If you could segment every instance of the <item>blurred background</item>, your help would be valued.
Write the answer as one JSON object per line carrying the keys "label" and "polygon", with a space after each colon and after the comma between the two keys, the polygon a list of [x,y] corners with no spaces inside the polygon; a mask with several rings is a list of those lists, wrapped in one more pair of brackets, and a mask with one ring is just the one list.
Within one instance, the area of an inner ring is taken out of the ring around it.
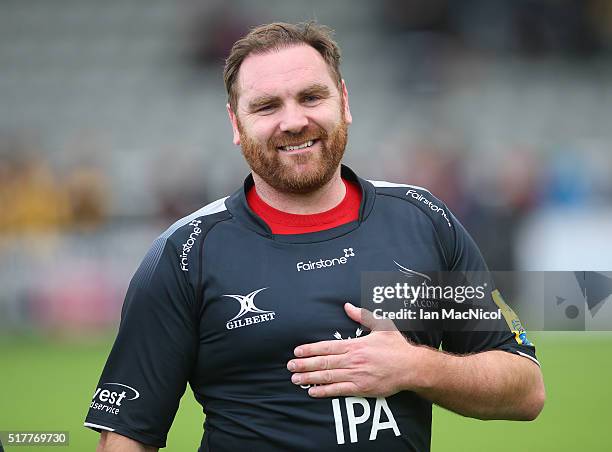
{"label": "blurred background", "polygon": [[[0,430],[55,429],[71,431],[74,450],[93,450],[97,435],[80,427],[113,337],[127,283],[153,239],[175,220],[236,189],[249,171],[232,139],[226,114],[222,67],[232,43],[254,25],[277,20],[296,22],[314,19],[335,29],[343,55],[342,73],[347,83],[353,119],[345,162],[364,177],[424,186],[446,202],[469,230],[493,270],[612,270],[612,0],[342,0],[305,2],[228,0],[104,0],[1,0],[0,5]],[[566,426],[578,436],[544,440],[548,428],[558,429],[570,409],[592,412],[594,401],[612,397],[603,380],[612,377],[610,333],[538,333],[536,341],[549,386],[549,402],[541,418],[532,424],[480,423],[435,410],[433,450],[457,450],[459,440],[475,450],[514,450],[515,444],[499,444],[499,436],[513,435],[523,450],[611,450],[612,442],[591,434],[594,424]],[[172,430],[169,450],[194,450],[201,434],[202,415],[189,393]],[[597,381],[578,390],[577,383],[591,380],[597,368]],[[608,422],[611,416],[604,410],[595,422]]]}

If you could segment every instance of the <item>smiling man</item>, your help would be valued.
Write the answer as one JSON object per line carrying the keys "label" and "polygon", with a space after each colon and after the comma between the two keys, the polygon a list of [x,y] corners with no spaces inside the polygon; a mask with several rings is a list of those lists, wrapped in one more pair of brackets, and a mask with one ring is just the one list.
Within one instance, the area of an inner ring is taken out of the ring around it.
{"label": "smiling man", "polygon": [[[123,306],[120,330],[92,400],[85,425],[101,432],[99,451],[149,451],[163,447],[180,400],[188,383],[207,416],[200,451],[363,451],[386,450],[427,451],[430,447],[432,402],[461,414],[484,419],[534,420],[544,404],[544,387],[534,348],[521,331],[512,331],[503,322],[491,331],[397,331],[391,323],[381,330],[368,312],[353,306],[361,300],[361,273],[367,271],[399,271],[421,276],[426,271],[487,271],[475,243],[442,202],[423,188],[364,180],[340,163],[346,147],[348,127],[352,121],[346,87],[339,70],[340,53],[327,28],[318,25],[273,23],[256,28],[235,44],[227,60],[224,74],[234,143],[240,146],[252,172],[238,192],[208,205],[172,225],[154,243],[132,280]],[[487,304],[500,303],[489,295]]]}
{"label": "smiling man", "polygon": [[274,191],[283,194],[307,195],[328,185],[334,188],[340,180],[340,164],[347,142],[347,131],[351,118],[344,84],[341,91],[334,83],[323,59],[313,47],[302,45],[279,50],[275,52],[244,59],[237,89],[244,94],[228,108],[234,131],[234,143],[242,146],[243,153],[252,170],[258,192],[264,191],[273,196]]}
{"label": "smiling man", "polygon": [[335,65],[331,67],[323,57],[333,60],[339,58],[338,48],[332,43],[327,43],[325,56],[313,47],[304,43],[278,43],[278,48],[256,53],[243,54],[243,49],[248,44],[239,42],[228,60],[225,78],[229,93],[228,110],[234,132],[234,143],[241,146],[243,154],[252,170],[255,188],[252,195],[257,195],[269,205],[287,213],[306,214],[319,213],[337,206],[345,196],[345,188],[340,175],[340,164],[347,142],[348,126],[352,120],[349,108],[346,88]]}

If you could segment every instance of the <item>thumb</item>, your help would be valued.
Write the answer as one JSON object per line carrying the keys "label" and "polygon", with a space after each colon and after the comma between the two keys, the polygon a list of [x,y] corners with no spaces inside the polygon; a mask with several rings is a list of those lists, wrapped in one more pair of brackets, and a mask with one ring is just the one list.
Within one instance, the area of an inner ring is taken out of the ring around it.
{"label": "thumb", "polygon": [[349,318],[358,323],[363,325],[362,320],[362,309],[359,308],[350,303],[346,302],[344,306],[345,311]]}
{"label": "thumb", "polygon": [[371,312],[366,309],[360,308],[350,303],[344,303],[344,309],[349,317],[354,321],[361,324],[367,328],[371,330],[375,329],[376,323],[374,320],[374,317]]}
{"label": "thumb", "polygon": [[387,331],[396,330],[396,328],[392,321],[389,320],[375,319],[371,311],[363,308],[359,308],[350,303],[345,303],[344,307],[347,314],[352,320],[364,326],[370,330]]}

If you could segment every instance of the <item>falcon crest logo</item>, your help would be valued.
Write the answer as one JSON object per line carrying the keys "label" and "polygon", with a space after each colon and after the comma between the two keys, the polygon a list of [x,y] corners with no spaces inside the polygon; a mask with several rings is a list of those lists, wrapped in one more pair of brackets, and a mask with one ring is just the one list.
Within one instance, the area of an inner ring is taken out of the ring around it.
{"label": "falcon crest logo", "polygon": [[[246,295],[224,295],[222,296],[232,298],[239,302],[240,306],[239,312],[231,319],[226,324],[226,328],[230,330],[273,320],[275,317],[275,311],[264,310],[257,308],[254,303],[255,296],[267,288],[264,287],[251,292]],[[241,319],[250,313],[257,314],[252,316]]]}
{"label": "falcon crest logo", "polygon": [[398,268],[400,272],[408,277],[415,277],[417,276],[426,279],[426,280],[431,282],[432,278],[426,274],[415,271],[403,266],[396,261],[394,259],[393,263],[394,262]]}
{"label": "falcon crest logo", "polygon": [[[355,338],[357,338],[361,336],[363,332],[364,331],[360,328],[357,328],[355,332]],[[344,339],[341,334],[337,331],[334,334],[334,338],[340,340],[344,340]],[[349,336],[345,339],[353,339],[351,338],[353,337]]]}

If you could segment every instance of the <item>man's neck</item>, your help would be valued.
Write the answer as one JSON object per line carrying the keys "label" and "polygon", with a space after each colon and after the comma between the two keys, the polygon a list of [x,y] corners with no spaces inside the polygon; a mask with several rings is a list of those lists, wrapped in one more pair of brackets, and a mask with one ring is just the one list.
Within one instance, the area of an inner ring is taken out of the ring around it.
{"label": "man's neck", "polygon": [[325,185],[311,193],[303,194],[297,194],[282,192],[272,187],[268,184],[255,173],[252,173],[257,193],[264,202],[276,209],[288,213],[306,215],[324,212],[337,206],[343,199],[346,193],[346,188],[342,180],[340,173],[340,167],[333,176]]}

